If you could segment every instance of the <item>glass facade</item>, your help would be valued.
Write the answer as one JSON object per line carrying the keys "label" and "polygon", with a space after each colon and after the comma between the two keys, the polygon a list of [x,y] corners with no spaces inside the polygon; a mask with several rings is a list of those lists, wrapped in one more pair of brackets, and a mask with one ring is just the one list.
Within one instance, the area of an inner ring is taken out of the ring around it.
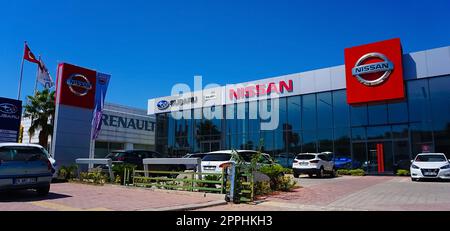
{"label": "glass facade", "polygon": [[173,156],[181,156],[188,152],[206,152],[224,149],[257,149],[261,146],[264,152],[274,155],[285,153],[318,152],[330,151],[343,161],[342,168],[362,168],[371,173],[379,173],[378,158],[377,153],[383,152],[384,172],[391,173],[399,169],[409,168],[410,160],[417,154],[423,152],[442,152],[450,155],[450,76],[442,76],[408,81],[405,84],[408,99],[402,101],[367,105],[351,106],[347,104],[346,90],[341,90],[280,98],[280,122],[277,129],[272,131],[260,131],[260,120],[250,115],[258,115],[255,102],[236,105],[238,110],[230,110],[226,105],[220,110],[224,114],[244,115],[245,119],[235,119],[213,120],[199,119],[175,120],[168,114],[157,114],[157,151]]}

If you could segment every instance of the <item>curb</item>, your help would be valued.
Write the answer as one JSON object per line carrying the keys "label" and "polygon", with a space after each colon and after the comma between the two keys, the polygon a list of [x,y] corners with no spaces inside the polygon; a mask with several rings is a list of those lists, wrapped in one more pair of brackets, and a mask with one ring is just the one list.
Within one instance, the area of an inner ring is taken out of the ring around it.
{"label": "curb", "polygon": [[222,200],[218,200],[216,201],[212,201],[204,203],[198,204],[194,204],[175,206],[159,208],[156,208],[140,210],[138,211],[188,211],[205,208],[229,204],[226,201]]}

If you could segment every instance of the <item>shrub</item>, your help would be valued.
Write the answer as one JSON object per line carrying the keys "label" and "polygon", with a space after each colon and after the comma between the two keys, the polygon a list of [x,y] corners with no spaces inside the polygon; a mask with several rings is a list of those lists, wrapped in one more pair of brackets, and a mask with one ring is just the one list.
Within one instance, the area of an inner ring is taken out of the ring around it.
{"label": "shrub", "polygon": [[76,178],[77,174],[78,166],[74,164],[75,165],[67,166],[61,166],[58,171],[58,178],[64,180],[70,180]]}
{"label": "shrub", "polygon": [[365,171],[361,169],[353,169],[355,170],[350,170],[349,173],[351,176],[365,176]]}
{"label": "shrub", "polygon": [[108,178],[104,173],[102,173],[101,169],[97,169],[91,172],[81,172],[80,175],[80,179],[78,179],[82,182],[91,183],[101,185],[105,184]]}
{"label": "shrub", "polygon": [[118,176],[120,179],[120,183],[118,184],[124,184],[125,182],[124,172],[126,168],[127,169],[131,171],[130,172],[134,171],[137,167],[138,166],[130,164],[124,163],[118,163],[120,164],[115,164],[112,168],[113,173],[116,180],[116,184],[118,182],[117,180]]}
{"label": "shrub", "polygon": [[270,182],[266,181],[259,181],[261,182],[256,182],[254,186],[255,194],[256,195],[266,195],[271,193],[272,191],[270,184]]}
{"label": "shrub", "polygon": [[292,175],[293,173],[293,169],[288,168],[284,168],[284,174],[288,174]]}
{"label": "shrub", "polygon": [[296,183],[293,179],[292,177],[286,176],[284,175],[286,170],[286,169],[281,166],[281,165],[276,164],[274,165],[268,165],[264,166],[259,169],[260,172],[266,175],[270,178],[270,187],[272,191],[290,191],[295,187]]}
{"label": "shrub", "polygon": [[338,169],[337,172],[338,175],[342,176],[346,175],[350,175],[350,171],[347,169]]}
{"label": "shrub", "polygon": [[408,170],[400,169],[399,169],[396,174],[398,175],[396,176],[410,176],[410,172]]}
{"label": "shrub", "polygon": [[278,180],[277,190],[285,192],[289,192],[293,190],[291,189],[294,189],[296,185],[296,183],[292,177],[290,176],[280,176]]}

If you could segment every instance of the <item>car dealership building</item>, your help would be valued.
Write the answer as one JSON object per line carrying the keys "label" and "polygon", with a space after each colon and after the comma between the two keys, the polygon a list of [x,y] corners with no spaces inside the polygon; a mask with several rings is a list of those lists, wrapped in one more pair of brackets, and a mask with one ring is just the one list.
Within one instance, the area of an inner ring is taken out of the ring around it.
{"label": "car dealership building", "polygon": [[[102,118],[102,126],[98,137],[95,142],[95,149],[94,153],[96,158],[103,158],[109,153],[114,150],[129,150],[134,149],[151,150],[155,150],[155,117],[147,115],[147,111],[142,109],[117,104],[109,103],[105,103]],[[39,143],[38,136],[39,130],[36,131],[34,136],[30,137],[28,131],[31,125],[31,121],[28,117],[21,120],[24,128],[23,139],[23,143]],[[49,138],[49,144],[51,141]]]}
{"label": "car dealership building", "polygon": [[[323,152],[330,151],[347,164],[343,167],[364,169],[370,174],[388,174],[405,167],[416,154],[423,152],[442,152],[450,155],[450,47],[446,47],[405,54],[403,54],[399,38],[381,42],[345,49],[345,65],[220,87],[174,96],[163,97],[149,100],[149,114],[156,114],[156,151],[174,156],[180,156],[186,153],[213,151],[227,149],[258,149],[261,140],[264,152],[274,155],[290,153]],[[259,107],[252,106],[276,92],[279,103],[279,123],[275,130],[261,130],[261,117],[251,117]],[[208,113],[219,111],[225,115],[236,115],[231,119],[209,119],[197,117],[174,119],[170,112],[178,110],[176,105],[184,105],[183,112],[189,111],[193,115],[207,109]],[[239,114],[245,114],[244,119],[237,119]]]}

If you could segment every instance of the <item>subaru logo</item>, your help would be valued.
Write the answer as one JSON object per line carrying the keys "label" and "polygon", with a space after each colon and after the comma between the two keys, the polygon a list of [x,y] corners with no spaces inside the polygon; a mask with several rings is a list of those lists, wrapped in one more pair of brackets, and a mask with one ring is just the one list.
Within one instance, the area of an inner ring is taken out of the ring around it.
{"label": "subaru logo", "polygon": [[88,79],[84,76],[80,74],[73,74],[66,82],[71,92],[78,96],[85,96],[92,88],[92,86]]}
{"label": "subaru logo", "polygon": [[[352,75],[356,77],[359,82],[367,86],[374,86],[379,85],[386,81],[389,77],[394,69],[394,64],[389,60],[388,60],[386,56],[380,53],[370,53],[361,57],[357,62],[352,70]],[[373,62],[374,60],[383,60],[380,62]],[[373,61],[368,63],[371,59]]]}
{"label": "subaru logo", "polygon": [[2,103],[4,104],[0,104],[0,112],[8,114],[16,114],[18,110],[16,106],[12,104],[8,103]]}
{"label": "subaru logo", "polygon": [[170,107],[170,103],[168,101],[164,100],[163,100],[157,103],[157,105],[158,109],[161,110],[165,110],[169,108]]}

